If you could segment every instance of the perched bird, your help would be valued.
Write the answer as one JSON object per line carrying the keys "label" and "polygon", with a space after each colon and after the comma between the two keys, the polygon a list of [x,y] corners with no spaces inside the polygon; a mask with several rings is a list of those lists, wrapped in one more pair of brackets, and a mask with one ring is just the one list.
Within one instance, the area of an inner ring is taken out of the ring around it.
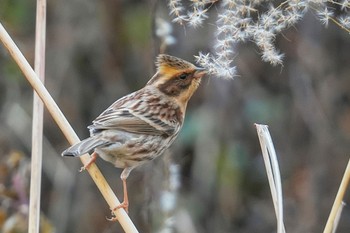
{"label": "perched bird", "polygon": [[121,174],[121,178],[123,182],[124,196],[124,201],[117,208],[123,208],[127,211],[129,206],[127,191],[126,180],[132,170],[136,167],[161,155],[173,142],[177,136],[183,124],[186,110],[187,103],[200,84],[201,79],[207,71],[179,58],[163,54],[157,57],[156,67],[158,68],[156,74],[147,82],[146,86],[139,90],[123,97],[116,101],[94,120],[92,125],[88,126],[90,133],[90,137],[70,147],[63,152],[61,156],[71,156],[76,157],[87,153],[91,153],[91,161],[81,169],[84,169],[94,162],[98,156],[120,168],[124,169]]}

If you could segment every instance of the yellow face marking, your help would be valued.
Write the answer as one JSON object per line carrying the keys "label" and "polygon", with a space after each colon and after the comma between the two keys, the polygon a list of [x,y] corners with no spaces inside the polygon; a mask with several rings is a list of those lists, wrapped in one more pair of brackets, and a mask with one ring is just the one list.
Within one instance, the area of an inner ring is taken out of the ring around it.
{"label": "yellow face marking", "polygon": [[159,72],[163,75],[166,80],[169,80],[174,77],[178,75],[181,71],[178,70],[173,68],[173,67],[168,66],[164,65],[163,65],[159,67]]}
{"label": "yellow face marking", "polygon": [[192,75],[196,68],[194,65],[181,69],[178,68],[166,63],[158,65],[157,73],[154,80],[150,82],[152,86],[153,85],[160,89],[166,88],[165,91],[169,91],[168,98],[172,98],[174,102],[178,103],[182,111],[186,111],[187,102],[191,97],[198,87],[201,80],[201,76],[195,77],[191,77],[191,82],[188,88],[184,89],[177,95],[172,95],[169,93],[173,90],[176,91],[176,88],[172,89],[170,85],[166,85],[167,83],[171,83],[175,84],[176,82],[171,81],[177,79],[181,74],[186,73]]}

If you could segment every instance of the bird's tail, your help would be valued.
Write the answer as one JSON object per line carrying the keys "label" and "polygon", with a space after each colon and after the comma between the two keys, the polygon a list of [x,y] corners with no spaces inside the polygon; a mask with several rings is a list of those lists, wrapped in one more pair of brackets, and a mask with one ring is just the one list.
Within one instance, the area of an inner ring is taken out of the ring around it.
{"label": "bird's tail", "polygon": [[90,137],[86,139],[85,139],[74,145],[62,152],[62,156],[65,156],[78,157],[84,154],[88,153],[92,153],[96,147],[99,147],[108,144],[108,142],[102,140],[95,137]]}

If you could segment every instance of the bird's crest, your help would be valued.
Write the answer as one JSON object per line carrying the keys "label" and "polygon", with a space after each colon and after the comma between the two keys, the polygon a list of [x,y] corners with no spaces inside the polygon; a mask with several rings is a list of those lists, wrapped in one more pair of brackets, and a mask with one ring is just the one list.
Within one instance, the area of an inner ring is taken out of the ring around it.
{"label": "bird's crest", "polygon": [[174,70],[176,71],[190,69],[194,67],[194,65],[186,61],[176,57],[164,54],[160,54],[157,58],[156,66],[159,71],[164,70]]}

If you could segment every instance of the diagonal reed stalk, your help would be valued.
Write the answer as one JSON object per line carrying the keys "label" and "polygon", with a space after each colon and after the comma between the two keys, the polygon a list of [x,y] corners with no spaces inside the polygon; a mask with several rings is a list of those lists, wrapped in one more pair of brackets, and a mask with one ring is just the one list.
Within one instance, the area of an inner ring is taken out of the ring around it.
{"label": "diagonal reed stalk", "polygon": [[[29,213],[28,233],[39,233],[40,229],[40,199],[41,195],[42,161],[43,124],[43,116],[44,106],[38,95],[34,91],[33,96],[33,110],[32,133],[32,148],[31,165],[30,190]],[[35,71],[42,82],[44,82],[45,76],[45,50],[46,28],[46,0],[37,0],[36,21],[35,51]]]}
{"label": "diagonal reed stalk", "polygon": [[[38,77],[5,29],[0,22],[0,39],[11,55],[27,79],[28,81],[44,103],[49,112],[71,145],[80,141],[80,140],[71,126],[53,99]],[[97,164],[93,164],[87,169],[90,175],[99,189],[101,193],[111,209],[112,209],[119,205],[119,201],[100,171],[96,165]],[[124,209],[121,208],[114,211],[115,215],[125,232],[129,233],[138,232],[136,228]],[[81,161],[85,166],[91,157],[87,154],[80,157]]]}
{"label": "diagonal reed stalk", "polygon": [[337,216],[339,221],[342,208],[343,208],[343,201],[347,188],[349,184],[350,176],[350,160],[349,160],[340,185],[335,199],[328,219],[324,230],[323,233],[330,233],[335,232],[335,230],[337,226],[336,222]]}

